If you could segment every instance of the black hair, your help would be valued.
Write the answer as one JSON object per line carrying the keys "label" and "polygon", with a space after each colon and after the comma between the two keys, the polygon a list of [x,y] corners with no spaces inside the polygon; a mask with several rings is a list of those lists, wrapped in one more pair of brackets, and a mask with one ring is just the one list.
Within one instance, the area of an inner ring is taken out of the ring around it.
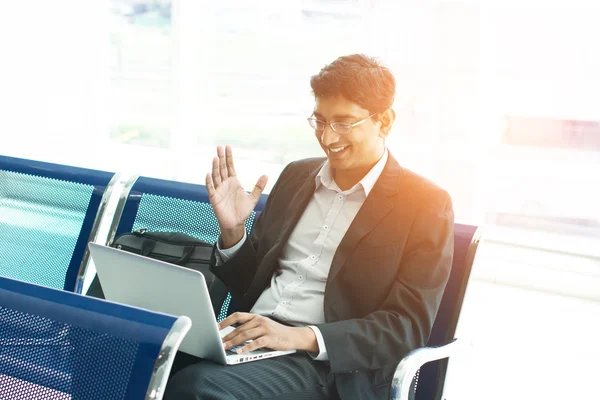
{"label": "black hair", "polygon": [[392,106],[395,93],[395,79],[391,71],[376,59],[363,54],[355,54],[340,57],[331,63],[322,68],[318,74],[311,77],[310,83],[315,98],[341,95],[346,99],[355,103],[372,113],[382,113]]}

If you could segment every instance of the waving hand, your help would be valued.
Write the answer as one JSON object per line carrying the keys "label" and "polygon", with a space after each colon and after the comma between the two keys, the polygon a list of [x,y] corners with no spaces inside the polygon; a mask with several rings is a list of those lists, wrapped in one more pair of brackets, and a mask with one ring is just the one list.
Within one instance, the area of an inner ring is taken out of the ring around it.
{"label": "waving hand", "polygon": [[231,147],[227,145],[224,151],[221,145],[217,147],[217,157],[213,158],[212,173],[206,174],[206,185],[210,201],[220,227],[223,248],[230,248],[242,239],[244,232],[244,225],[257,203],[266,185],[268,178],[264,175],[260,177],[250,194],[243,189],[236,175]]}

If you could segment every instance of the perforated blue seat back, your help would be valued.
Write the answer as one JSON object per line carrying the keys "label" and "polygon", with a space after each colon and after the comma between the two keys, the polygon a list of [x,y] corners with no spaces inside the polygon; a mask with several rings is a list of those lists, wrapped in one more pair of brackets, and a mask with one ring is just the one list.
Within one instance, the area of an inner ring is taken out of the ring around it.
{"label": "perforated blue seat back", "polygon": [[0,399],[128,399],[144,399],[162,343],[175,322],[175,317],[104,301],[67,292],[0,277]]}
{"label": "perforated blue seat back", "polygon": [[[450,277],[447,285],[437,314],[429,341],[427,346],[439,346],[449,343],[454,339],[459,316],[471,271],[473,260],[479,241],[476,226],[454,224],[454,248],[453,263]],[[447,367],[447,359],[426,364],[420,369],[415,400],[427,400],[440,399]]]}
{"label": "perforated blue seat back", "polygon": [[[210,243],[215,243],[220,233],[220,231],[217,220],[210,204],[202,202],[195,201],[150,194],[143,194],[141,198],[137,214],[132,229],[146,228],[152,231],[177,232],[182,232]],[[252,212],[246,223],[247,230],[251,230],[256,212]]]}
{"label": "perforated blue seat back", "polygon": [[110,173],[0,156],[0,275],[59,289],[74,290],[76,278],[104,191],[114,174]]}
{"label": "perforated blue seat back", "polygon": [[[144,177],[140,177],[133,186],[126,203],[116,234],[120,234],[141,228],[145,228],[151,231],[182,232],[210,243],[215,243],[219,236],[220,232],[217,220],[212,209],[205,186],[179,182]],[[262,195],[255,209],[246,222],[246,230],[250,232],[255,220],[263,209],[268,196]],[[228,313],[231,303],[231,296],[227,295],[217,319],[222,320]]]}

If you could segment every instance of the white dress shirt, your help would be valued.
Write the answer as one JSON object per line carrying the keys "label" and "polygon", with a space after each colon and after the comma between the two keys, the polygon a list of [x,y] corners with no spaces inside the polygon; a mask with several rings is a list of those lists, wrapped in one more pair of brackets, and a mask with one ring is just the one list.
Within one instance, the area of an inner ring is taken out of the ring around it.
{"label": "white dress shirt", "polygon": [[[333,178],[329,162],[325,163],[317,175],[315,191],[306,208],[283,248],[278,261],[279,268],[273,276],[269,287],[264,290],[250,312],[261,315],[270,316],[295,326],[308,326],[315,332],[320,352],[312,357],[318,360],[328,360],[327,353],[322,335],[315,325],[325,322],[324,311],[324,292],[331,264],[337,248],[353,220],[384,169],[388,156],[387,148],[382,157],[361,181],[345,192],[340,189]],[[221,249],[218,241],[217,245],[217,265],[228,260],[237,252],[247,238],[245,233],[243,239],[230,249]]]}

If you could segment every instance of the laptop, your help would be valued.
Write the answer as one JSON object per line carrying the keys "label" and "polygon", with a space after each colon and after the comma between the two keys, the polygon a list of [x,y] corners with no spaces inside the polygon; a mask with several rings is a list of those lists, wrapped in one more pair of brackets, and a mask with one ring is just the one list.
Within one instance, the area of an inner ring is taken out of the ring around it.
{"label": "laptop", "polygon": [[277,351],[269,349],[261,349],[239,355],[235,353],[236,348],[224,350],[221,338],[236,328],[228,327],[219,331],[204,276],[200,272],[121,250],[89,242],[89,249],[97,271],[98,277],[107,300],[176,316],[185,315],[191,319],[193,325],[182,342],[179,350],[194,356],[226,365],[230,365],[259,360],[292,353],[296,351]]}

